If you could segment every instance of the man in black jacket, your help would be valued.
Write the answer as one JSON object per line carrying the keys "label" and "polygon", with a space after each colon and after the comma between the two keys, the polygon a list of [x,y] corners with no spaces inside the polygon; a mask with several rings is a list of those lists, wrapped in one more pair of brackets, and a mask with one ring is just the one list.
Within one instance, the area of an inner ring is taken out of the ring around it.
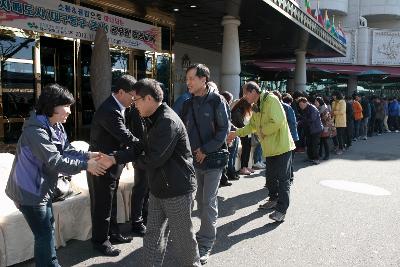
{"label": "man in black jacket", "polygon": [[[92,233],[92,241],[94,248],[108,256],[119,256],[120,250],[111,245],[113,243],[127,243],[131,242],[132,238],[122,236],[119,231],[116,219],[117,209],[117,199],[116,194],[118,189],[119,179],[124,166],[123,164],[118,164],[108,169],[106,174],[101,176],[97,176],[87,173],[87,177],[91,203]],[[101,105],[97,110],[95,114],[92,122],[90,138],[90,151],[99,151],[106,154],[128,147],[133,147],[137,138],[129,131],[125,125],[125,109],[131,106],[133,102],[132,90],[136,80],[131,75],[125,75],[118,79],[112,93]]]}
{"label": "man in black jacket", "polygon": [[140,155],[134,148],[116,152],[112,158],[104,155],[103,160],[110,164],[115,163],[120,164],[135,160],[134,166],[146,170],[150,190],[147,229],[143,242],[144,250],[142,266],[161,266],[163,261],[169,234],[170,233],[176,249],[173,253],[180,266],[200,266],[200,258],[196,239],[194,234],[191,215],[193,202],[193,194],[196,189],[196,181],[192,155],[188,136],[184,124],[174,111],[162,102],[163,94],[158,82],[152,79],[144,79],[137,82],[134,87],[135,105],[141,116],[147,119],[143,140],[145,155]]}

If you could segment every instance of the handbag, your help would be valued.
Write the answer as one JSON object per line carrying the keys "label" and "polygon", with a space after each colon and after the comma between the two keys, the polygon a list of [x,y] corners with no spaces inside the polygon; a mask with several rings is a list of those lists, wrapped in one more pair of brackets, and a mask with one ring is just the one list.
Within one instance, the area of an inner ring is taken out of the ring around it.
{"label": "handbag", "polygon": [[[206,153],[206,156],[203,162],[207,169],[216,169],[223,168],[228,164],[229,158],[229,152],[227,148],[226,142],[224,142],[224,143],[220,149],[214,152]],[[199,136],[201,145],[203,145],[203,141],[199,130],[193,106],[193,103],[191,103],[192,113],[195,127]]]}
{"label": "handbag", "polygon": [[59,176],[57,182],[56,186],[53,193],[52,202],[62,201],[66,199],[69,196],[73,194],[73,192],[71,184],[71,177],[67,176]]}

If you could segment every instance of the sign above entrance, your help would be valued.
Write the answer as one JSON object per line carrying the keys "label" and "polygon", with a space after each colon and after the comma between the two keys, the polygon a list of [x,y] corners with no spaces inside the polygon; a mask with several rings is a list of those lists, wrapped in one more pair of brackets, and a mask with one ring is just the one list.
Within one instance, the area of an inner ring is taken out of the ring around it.
{"label": "sign above entrance", "polygon": [[83,40],[94,41],[96,31],[98,27],[103,28],[107,34],[108,39],[110,44],[144,50],[157,51],[161,51],[161,28],[151,25],[131,20],[68,3],[62,1],[46,0],[0,0],[0,25],[46,33]]}

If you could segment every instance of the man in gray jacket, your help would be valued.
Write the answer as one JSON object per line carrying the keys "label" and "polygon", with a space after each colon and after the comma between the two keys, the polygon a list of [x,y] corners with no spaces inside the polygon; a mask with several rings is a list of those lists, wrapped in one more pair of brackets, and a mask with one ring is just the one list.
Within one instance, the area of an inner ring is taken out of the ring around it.
{"label": "man in gray jacket", "polygon": [[181,116],[187,130],[194,159],[194,163],[198,187],[197,188],[196,198],[200,214],[201,226],[196,236],[199,246],[200,260],[202,264],[206,264],[216,238],[216,223],[218,215],[218,207],[217,196],[219,184],[224,166],[217,168],[211,168],[205,163],[207,154],[220,150],[224,146],[229,129],[229,122],[225,102],[219,94],[208,85],[210,74],[208,67],[202,64],[196,64],[189,67],[186,72],[186,81],[189,92],[193,95],[183,105]]}

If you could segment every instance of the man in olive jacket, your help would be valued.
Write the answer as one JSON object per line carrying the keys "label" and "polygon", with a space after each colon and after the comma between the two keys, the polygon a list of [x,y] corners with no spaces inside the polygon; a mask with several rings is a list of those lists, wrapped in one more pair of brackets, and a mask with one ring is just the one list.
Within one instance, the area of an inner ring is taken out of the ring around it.
{"label": "man in olive jacket", "polygon": [[251,104],[253,104],[253,114],[250,120],[249,124],[229,134],[228,138],[228,142],[237,136],[245,136],[251,133],[256,133],[260,140],[264,157],[266,157],[266,170],[267,187],[269,191],[269,200],[264,204],[260,205],[260,209],[270,209],[275,208],[274,212],[270,214],[270,218],[276,221],[283,221],[289,205],[291,166],[291,151],[295,149],[295,145],[291,135],[284,110],[277,96],[272,93],[262,93],[260,88],[256,82],[249,82],[243,85],[243,97]]}

